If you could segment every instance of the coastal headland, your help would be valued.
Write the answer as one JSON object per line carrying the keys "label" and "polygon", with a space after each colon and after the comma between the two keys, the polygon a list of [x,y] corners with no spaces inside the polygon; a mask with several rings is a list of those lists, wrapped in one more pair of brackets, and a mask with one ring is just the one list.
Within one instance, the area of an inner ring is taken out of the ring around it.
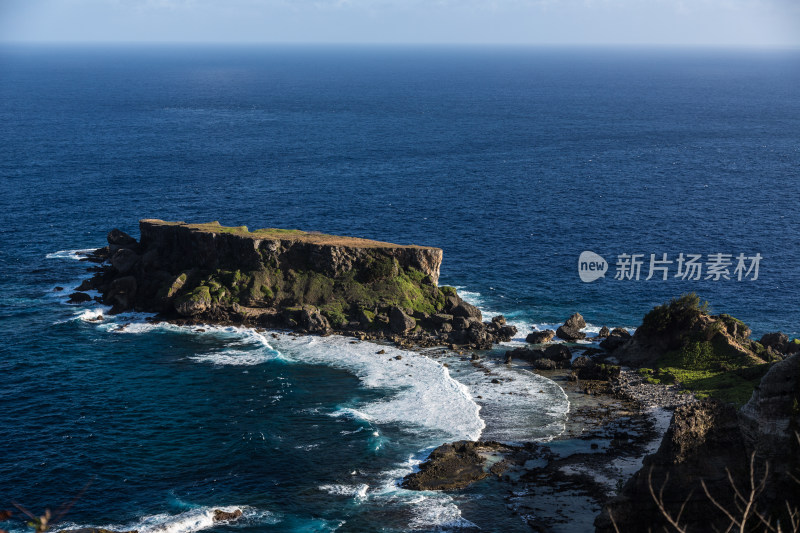
{"label": "coastal headland", "polygon": [[437,286],[443,253],[440,248],[396,244],[296,230],[268,229],[250,231],[245,227],[224,227],[217,223],[191,224],[148,219],[140,221],[140,242],[117,229],[108,233],[108,246],[95,251],[90,258],[101,264],[93,277],[80,286],[72,298],[77,301],[87,298],[83,290],[99,290],[102,303],[112,306],[111,314],[134,310],[158,313],[160,318],[185,323],[232,323],[261,327],[287,327],[302,332],[319,334],[344,333],[367,339],[384,339],[421,346],[446,345],[489,349],[494,343],[510,339],[517,331],[500,316],[485,322],[479,309],[460,298],[453,287]]}

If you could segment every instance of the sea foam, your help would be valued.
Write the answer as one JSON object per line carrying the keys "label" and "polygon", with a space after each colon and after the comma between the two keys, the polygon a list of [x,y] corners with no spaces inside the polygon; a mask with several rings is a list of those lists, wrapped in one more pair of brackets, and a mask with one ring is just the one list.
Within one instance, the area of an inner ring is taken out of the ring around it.
{"label": "sea foam", "polygon": [[451,377],[446,367],[431,359],[417,353],[367,342],[352,344],[349,338],[335,336],[322,338],[313,336],[295,337],[294,341],[288,342],[288,336],[282,334],[276,342],[276,346],[286,359],[304,363],[322,364],[350,371],[359,378],[365,388],[384,390],[386,394],[382,400],[351,407],[345,405],[334,415],[358,418],[377,425],[388,424],[409,425],[433,431],[439,441],[466,439],[475,440],[479,438],[485,425],[479,414],[480,407],[474,402],[468,388]]}
{"label": "sea foam", "polygon": [[242,516],[235,523],[255,526],[269,524],[276,524],[281,521],[276,515],[268,511],[261,510],[246,506],[221,506],[219,507],[200,507],[173,515],[165,513],[144,516],[134,522],[123,524],[109,524],[100,526],[92,525],[65,524],[57,530],[89,528],[101,528],[118,531],[136,530],[140,533],[192,533],[209,529],[221,523],[213,521],[214,511],[218,509],[227,512],[232,512],[239,508],[242,512]]}

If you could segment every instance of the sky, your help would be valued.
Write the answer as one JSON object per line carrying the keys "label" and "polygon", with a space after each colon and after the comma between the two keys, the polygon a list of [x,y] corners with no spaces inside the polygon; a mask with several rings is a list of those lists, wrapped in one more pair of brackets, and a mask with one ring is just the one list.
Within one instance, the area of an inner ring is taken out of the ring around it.
{"label": "sky", "polygon": [[246,0],[0,0],[0,42],[268,43],[467,44],[554,45],[633,45],[769,47],[800,47],[800,0]]}

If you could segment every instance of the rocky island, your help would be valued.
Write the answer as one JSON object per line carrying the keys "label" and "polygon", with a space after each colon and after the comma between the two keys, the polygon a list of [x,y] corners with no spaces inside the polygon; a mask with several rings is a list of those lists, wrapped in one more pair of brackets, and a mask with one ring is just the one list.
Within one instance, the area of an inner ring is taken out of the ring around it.
{"label": "rocky island", "polygon": [[195,224],[148,219],[140,221],[140,241],[117,229],[108,232],[108,246],[95,251],[90,258],[101,264],[91,279],[84,282],[72,296],[73,302],[89,298],[82,290],[99,290],[102,303],[112,306],[111,314],[134,310],[157,313],[164,319],[188,323],[230,323],[261,327],[286,327],[315,334],[345,333],[368,339],[390,339],[401,344],[446,345],[486,348],[499,341],[509,340],[517,329],[506,324],[502,315],[484,323],[479,309],[461,299],[453,287],[437,286],[443,252],[438,248],[396,244],[296,230],[268,229],[250,231],[245,227],[225,227],[216,222]]}

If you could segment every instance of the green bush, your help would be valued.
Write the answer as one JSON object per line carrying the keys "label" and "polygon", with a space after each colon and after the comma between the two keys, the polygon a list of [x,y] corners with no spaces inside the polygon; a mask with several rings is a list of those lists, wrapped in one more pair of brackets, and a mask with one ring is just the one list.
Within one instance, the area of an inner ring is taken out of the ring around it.
{"label": "green bush", "polygon": [[657,306],[645,315],[639,330],[642,334],[653,335],[665,334],[671,331],[679,331],[687,329],[703,314],[707,314],[709,309],[708,302],[701,302],[700,297],[694,293],[689,293],[673,299],[669,303]]}

